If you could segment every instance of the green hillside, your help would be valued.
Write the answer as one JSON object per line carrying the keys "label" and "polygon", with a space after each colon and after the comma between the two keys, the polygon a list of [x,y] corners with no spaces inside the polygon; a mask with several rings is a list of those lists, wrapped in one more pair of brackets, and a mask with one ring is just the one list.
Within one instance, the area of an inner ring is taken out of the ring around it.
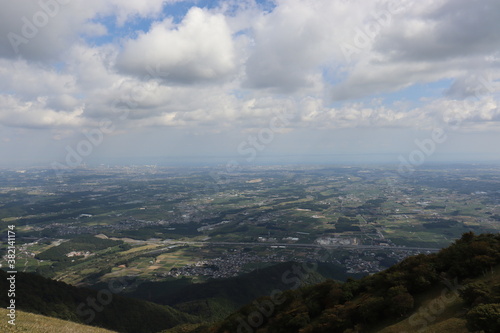
{"label": "green hillside", "polygon": [[[121,332],[132,333],[148,333],[155,332],[184,323],[194,323],[198,319],[170,307],[140,300],[125,297],[112,293],[109,287],[97,291],[89,289],[76,287],[60,282],[48,279],[35,274],[17,272],[16,277],[16,301],[17,309],[48,316],[101,327]],[[7,272],[0,270],[0,290],[8,290]],[[6,292],[1,292],[0,297],[0,307],[6,308],[9,300]],[[119,284],[115,284],[114,288],[118,288]]]}
{"label": "green hillside", "polygon": [[[449,288],[444,289],[446,293],[438,289],[428,292],[422,294],[420,305],[410,316],[394,324],[377,331],[379,333],[390,333],[411,332],[415,329],[430,333],[435,332],[444,332],[465,333],[470,331],[467,328],[467,319],[469,319],[469,325],[471,330],[478,329],[482,329],[488,332],[488,328],[481,325],[476,325],[481,321],[473,321],[478,312],[490,305],[497,308],[500,301],[500,266],[497,265],[493,270],[475,279],[466,279],[459,285],[458,294],[450,292]],[[490,332],[498,332],[500,320],[500,311],[495,314],[498,323],[489,329]],[[426,317],[428,312],[431,317]]]}
{"label": "green hillside", "polygon": [[[467,233],[449,247],[436,254],[413,256],[382,272],[357,280],[348,280],[345,284],[329,280],[319,284],[285,292],[279,295],[269,295],[246,305],[221,322],[204,329],[205,332],[220,333],[239,332],[278,333],[293,333],[378,332],[382,333],[427,332],[452,332],[456,333],[482,330],[486,333],[500,332],[500,235],[485,234],[476,236],[472,233]],[[197,332],[186,327],[182,332]]]}

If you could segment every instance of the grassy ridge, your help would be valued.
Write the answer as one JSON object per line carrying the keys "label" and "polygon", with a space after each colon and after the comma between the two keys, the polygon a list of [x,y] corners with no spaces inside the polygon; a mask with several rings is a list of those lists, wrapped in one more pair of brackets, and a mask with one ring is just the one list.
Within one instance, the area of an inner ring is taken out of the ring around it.
{"label": "grassy ridge", "polygon": [[[81,323],[85,323],[127,333],[148,333],[155,332],[181,324],[197,322],[198,319],[170,307],[135,299],[127,298],[110,292],[109,288],[98,291],[84,288],[78,288],[67,284],[42,277],[35,274],[17,272],[16,277],[16,302],[18,309],[26,311]],[[0,290],[8,290],[7,272],[0,270]],[[5,308],[9,301],[7,293],[1,292],[0,297],[0,307]],[[116,290],[120,286],[118,282],[112,287]]]}
{"label": "grassy ridge", "polygon": [[71,333],[111,333],[115,332],[106,329],[83,325],[72,322],[22,311],[16,311],[16,325],[14,326],[7,323],[7,316],[8,312],[7,309],[0,308],[0,318],[2,318],[0,325],[0,332],[18,332],[41,333],[52,333],[56,332]]}

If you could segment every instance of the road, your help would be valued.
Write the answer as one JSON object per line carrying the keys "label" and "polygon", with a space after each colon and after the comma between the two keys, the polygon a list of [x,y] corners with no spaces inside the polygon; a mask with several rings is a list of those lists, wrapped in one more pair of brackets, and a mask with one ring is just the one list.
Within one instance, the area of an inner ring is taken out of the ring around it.
{"label": "road", "polygon": [[320,248],[329,249],[348,249],[371,250],[383,250],[404,251],[437,252],[441,249],[437,248],[409,247],[393,246],[358,245],[329,245],[286,243],[266,243],[230,242],[215,242],[183,241],[176,241],[173,240],[169,241],[163,241],[156,243],[169,244],[169,246],[162,249],[155,250],[148,253],[152,253],[161,252],[170,249],[172,245],[184,245],[227,246],[245,246],[249,247],[262,246],[270,247],[279,246],[283,246],[289,248],[307,248],[316,249]]}

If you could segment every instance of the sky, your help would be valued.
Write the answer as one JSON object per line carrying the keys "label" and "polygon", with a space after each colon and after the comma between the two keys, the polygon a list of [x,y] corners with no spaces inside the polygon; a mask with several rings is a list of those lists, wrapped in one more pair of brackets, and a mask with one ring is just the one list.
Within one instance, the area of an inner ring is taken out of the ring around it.
{"label": "sky", "polygon": [[284,163],[384,162],[416,167],[432,162],[500,161],[500,2],[496,0],[242,0],[198,1],[164,0],[0,0],[0,166],[24,166],[35,165],[68,168],[100,163],[117,164],[221,163],[226,165]]}

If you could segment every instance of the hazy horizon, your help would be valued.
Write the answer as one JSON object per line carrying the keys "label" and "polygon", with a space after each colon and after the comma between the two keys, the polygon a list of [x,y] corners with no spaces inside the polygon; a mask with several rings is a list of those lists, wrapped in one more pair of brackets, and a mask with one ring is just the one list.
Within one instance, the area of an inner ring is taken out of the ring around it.
{"label": "hazy horizon", "polygon": [[[263,156],[251,163],[237,160],[230,156],[190,157],[182,156],[135,158],[115,158],[103,160],[96,159],[87,161],[77,166],[68,166],[56,161],[22,163],[8,163],[0,162],[0,169],[11,169],[15,170],[36,169],[58,170],[57,165],[63,165],[66,170],[76,170],[81,168],[124,167],[193,168],[222,168],[220,172],[225,172],[224,166],[236,165],[232,172],[241,169],[256,167],[282,167],[286,168],[303,167],[381,167],[395,170],[404,163],[394,160],[394,155],[384,155],[377,158],[367,159],[365,155],[346,155],[333,155],[329,156],[317,155],[283,156]],[[457,156],[456,159],[430,160],[421,165],[415,165],[413,169],[418,170],[431,169],[435,167],[448,166],[458,167],[462,166],[466,168],[472,166],[488,167],[500,165],[500,159],[482,160],[476,158],[464,159]]]}

